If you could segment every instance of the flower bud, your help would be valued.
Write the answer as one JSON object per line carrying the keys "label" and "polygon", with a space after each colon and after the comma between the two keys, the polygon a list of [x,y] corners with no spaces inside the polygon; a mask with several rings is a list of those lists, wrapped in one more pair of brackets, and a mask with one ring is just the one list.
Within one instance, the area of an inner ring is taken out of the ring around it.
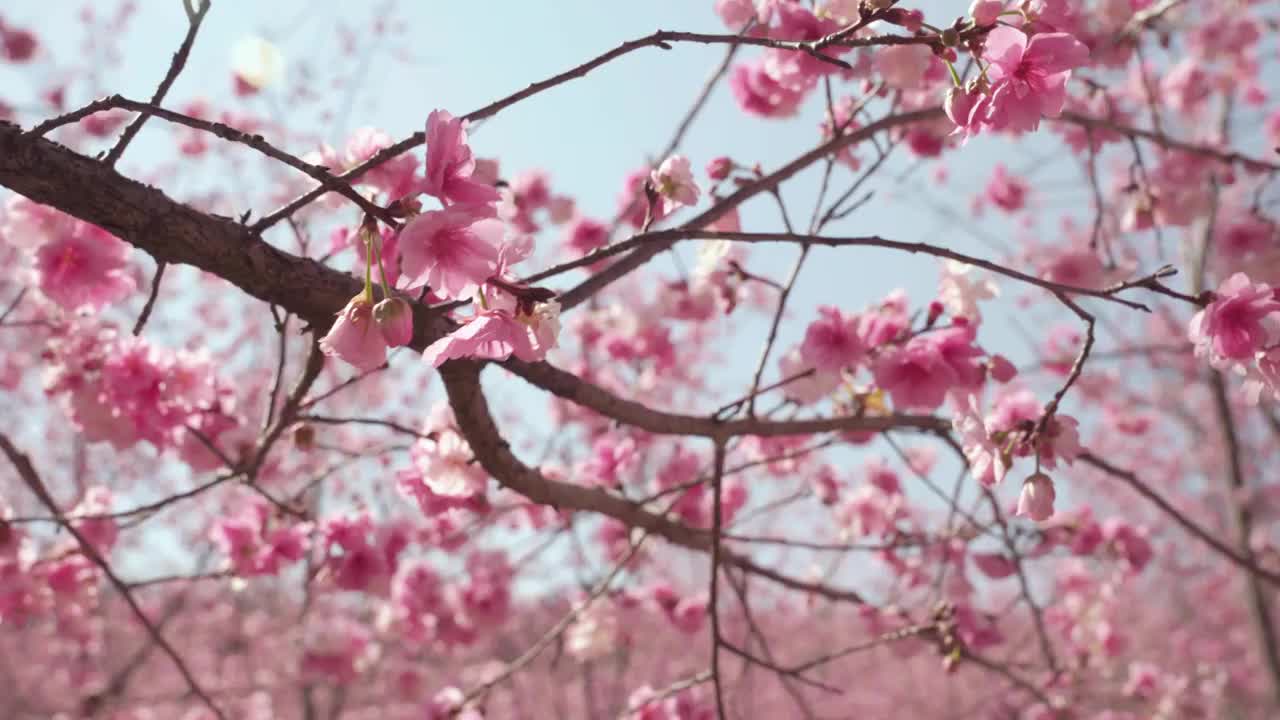
{"label": "flower bud", "polygon": [[310,450],[314,447],[315,431],[313,426],[303,423],[296,424],[292,431],[293,440],[296,447],[301,450],[306,451]]}
{"label": "flower bud", "polygon": [[948,91],[944,104],[944,109],[948,117],[958,126],[967,128],[970,114],[977,100],[977,93],[972,93],[962,88],[952,87]]}
{"label": "flower bud", "polygon": [[990,372],[992,378],[1001,383],[1006,383],[1012,380],[1017,374],[1017,369],[1009,360],[1002,355],[992,355],[989,361]]}
{"label": "flower bud", "polygon": [[1054,512],[1055,491],[1052,479],[1046,473],[1038,472],[1025,479],[1019,498],[1016,514],[1040,522],[1046,520],[1052,516]]}
{"label": "flower bud", "polygon": [[373,310],[374,321],[386,344],[390,347],[407,345],[413,337],[413,318],[412,309],[406,301],[400,298],[387,298],[376,304]]}
{"label": "flower bud", "polygon": [[733,166],[732,160],[726,156],[722,156],[711,159],[706,168],[706,171],[710,179],[717,181],[726,179],[731,173]]}
{"label": "flower bud", "polygon": [[11,62],[18,63],[29,61],[35,54],[39,44],[35,35],[25,29],[7,28],[0,27],[0,56]]}

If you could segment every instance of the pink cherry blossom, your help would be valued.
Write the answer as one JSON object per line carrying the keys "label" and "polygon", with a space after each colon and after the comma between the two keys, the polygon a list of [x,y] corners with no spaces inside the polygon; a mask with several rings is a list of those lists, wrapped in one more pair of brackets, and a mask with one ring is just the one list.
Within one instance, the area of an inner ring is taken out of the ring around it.
{"label": "pink cherry blossom", "polygon": [[958,406],[953,421],[953,426],[959,435],[963,451],[973,477],[986,486],[991,487],[1000,482],[1006,474],[1010,462],[1006,448],[993,437],[995,430],[982,416],[976,395],[969,394]]}
{"label": "pink cherry blossom", "polygon": [[736,31],[756,19],[757,13],[753,0],[716,0],[714,9],[726,26]]}
{"label": "pink cherry blossom", "polygon": [[985,273],[959,261],[949,260],[943,263],[943,271],[939,284],[939,292],[938,296],[952,316],[966,318],[975,324],[981,321],[981,314],[978,303],[999,296],[999,288]]}
{"label": "pink cherry blossom", "polygon": [[1021,30],[1000,25],[986,36],[984,56],[988,61],[987,76],[990,83],[990,89],[974,106],[964,127],[970,127],[976,122],[995,131],[1025,132],[1038,129],[1041,117],[1056,117],[1061,111],[1066,99],[1065,87],[1072,69],[1087,63],[1089,55],[1088,48],[1067,33],[1042,33],[1030,38]]}
{"label": "pink cherry blossom", "polygon": [[400,233],[398,240],[403,277],[400,284],[408,289],[428,285],[434,292],[447,298],[462,299],[474,294],[497,269],[498,249],[505,232],[502,223],[494,219],[478,217],[469,208],[451,207],[443,210],[426,212],[413,219]]}
{"label": "pink cherry blossom", "polygon": [[982,26],[994,24],[997,20],[999,15],[1003,10],[1003,4],[1002,0],[974,0],[971,4],[969,10],[969,14],[975,25]]}
{"label": "pink cherry blossom", "polygon": [[858,364],[864,357],[865,351],[857,331],[858,315],[845,315],[837,307],[823,306],[818,309],[819,317],[807,327],[803,343],[800,347],[800,355],[810,365],[820,371],[837,372],[843,368]]}
{"label": "pink cherry blossom", "polygon": [[579,217],[569,223],[565,229],[564,244],[578,255],[585,255],[607,244],[608,240],[608,229],[607,225],[591,218]]}
{"label": "pink cherry blossom", "polygon": [[[803,348],[794,348],[783,355],[779,362],[780,372],[784,380],[791,379],[783,387],[783,393],[788,399],[801,405],[813,404],[829,396],[840,386],[841,378],[838,370],[819,370],[804,358]],[[808,376],[796,377],[808,371]]]}
{"label": "pink cherry blossom", "polygon": [[435,342],[424,351],[423,356],[428,363],[436,367],[451,359],[468,357],[498,360],[504,360],[512,355],[526,361],[535,361],[544,358],[547,352],[556,346],[559,331],[558,304],[553,301],[541,304],[532,315],[517,315],[501,310],[484,311],[476,315],[459,329]]}
{"label": "pink cherry blossom", "polygon": [[362,294],[353,297],[339,314],[331,329],[320,341],[320,347],[327,356],[339,358],[363,371],[368,371],[382,364],[386,359],[387,343],[373,316],[374,303]]}
{"label": "pink cherry blossom", "polygon": [[696,205],[699,195],[699,189],[693,176],[689,160],[681,155],[672,155],[664,160],[662,164],[652,173],[650,178],[656,191],[662,199],[663,213],[668,214],[681,207]]}
{"label": "pink cherry blossom", "polygon": [[100,228],[74,220],[67,229],[38,248],[35,263],[37,282],[42,292],[65,309],[72,310],[83,307],[98,309],[122,299],[136,290],[136,283],[129,271],[127,260],[128,246]]}
{"label": "pink cherry blossom", "polygon": [[1274,342],[1277,337],[1276,321],[1280,319],[1275,313],[1280,310],[1280,303],[1270,285],[1252,282],[1245,273],[1236,273],[1223,282],[1214,294],[1212,301],[1192,318],[1188,332],[1189,339],[1195,344],[1197,356],[1207,356],[1216,367],[1252,357],[1254,353]]}
{"label": "pink cherry blossom", "polygon": [[39,47],[39,43],[34,33],[26,29],[8,26],[0,22],[0,54],[5,60],[16,63],[24,63],[30,61],[35,55]]}
{"label": "pink cherry blossom", "polygon": [[992,203],[1004,211],[1010,213],[1015,212],[1022,209],[1029,189],[1025,181],[1009,174],[1007,170],[1003,164],[997,164],[991,179],[986,187],[986,198]]}
{"label": "pink cherry blossom", "polygon": [[[415,174],[418,166],[418,159],[411,154],[405,153],[379,164],[360,176],[358,183],[374,187],[386,193],[390,199],[397,199],[411,192],[418,180]],[[355,131],[344,148],[341,160],[341,168],[350,169],[363,163],[394,143],[393,139],[384,132],[366,126]]]}
{"label": "pink cherry blossom", "polygon": [[996,553],[977,553],[972,556],[975,565],[983,574],[992,579],[999,579],[1011,576],[1016,572],[1016,564],[1009,558],[1002,554]]}
{"label": "pink cherry blossom", "polygon": [[983,96],[977,90],[954,87],[949,88],[944,100],[944,110],[949,119],[956,125],[955,133],[964,135],[966,139],[971,135],[977,134],[981,129],[981,121],[973,113],[974,108]]}
{"label": "pink cherry blossom", "polygon": [[933,56],[928,47],[923,45],[900,45],[882,48],[875,55],[876,69],[888,86],[902,90],[911,90],[919,88],[923,84],[925,74],[933,60]]}
{"label": "pink cherry blossom", "polygon": [[473,176],[476,164],[467,141],[464,120],[454,117],[444,110],[433,110],[428,117],[426,128],[426,142],[427,148],[423,179],[420,191],[438,198],[444,203],[479,204],[496,202],[500,197],[493,186],[477,181]]}
{"label": "pink cherry blossom", "polygon": [[740,108],[748,113],[767,118],[778,118],[789,117],[797,113],[803,95],[802,91],[786,87],[771,77],[760,62],[735,65],[729,76],[729,86]]}
{"label": "pink cherry blossom", "polygon": [[944,346],[928,336],[918,336],[902,344],[886,347],[877,356],[872,366],[877,385],[889,394],[895,407],[901,410],[933,410],[943,403],[948,391],[962,383],[962,379],[957,370],[943,353]]}

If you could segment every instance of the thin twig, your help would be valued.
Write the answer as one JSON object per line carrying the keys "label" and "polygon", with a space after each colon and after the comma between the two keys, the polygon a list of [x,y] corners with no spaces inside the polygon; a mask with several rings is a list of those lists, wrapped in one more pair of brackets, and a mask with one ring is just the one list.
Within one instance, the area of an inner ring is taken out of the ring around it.
{"label": "thin twig", "polygon": [[134,326],[132,333],[136,336],[140,335],[145,325],[151,314],[157,299],[162,279],[167,266],[167,262],[163,260],[158,260],[156,269],[152,279],[152,283],[150,293]]}
{"label": "thin twig", "polygon": [[722,486],[725,464],[725,439],[716,437],[714,448],[714,463],[712,481],[713,502],[712,513],[709,592],[708,613],[710,617],[712,641],[710,665],[718,720],[725,720],[727,715],[720,672],[719,651],[723,643],[720,624],[718,602],[719,597],[718,592],[721,555],[721,537],[723,517],[722,504]]}
{"label": "thin twig", "polygon": [[[151,99],[150,104],[154,106],[160,105],[185,65],[197,33],[205,17],[212,5],[212,0],[199,0],[200,8],[188,13],[189,26],[183,41],[174,55],[165,75]],[[109,167],[114,166],[132,140],[141,129],[152,113],[144,110],[128,125],[117,142],[109,151],[103,161]]]}
{"label": "thin twig", "polygon": [[73,523],[68,520],[47,489],[28,457],[19,451],[5,434],[0,433],[0,447],[24,482],[46,508],[75,539],[86,557],[100,568],[110,583],[120,594],[133,613],[159,647],[169,656],[191,691],[219,720],[226,720],[226,716],[200,685],[182,657],[166,639],[137,602],[129,588],[114,572],[107,561]]}

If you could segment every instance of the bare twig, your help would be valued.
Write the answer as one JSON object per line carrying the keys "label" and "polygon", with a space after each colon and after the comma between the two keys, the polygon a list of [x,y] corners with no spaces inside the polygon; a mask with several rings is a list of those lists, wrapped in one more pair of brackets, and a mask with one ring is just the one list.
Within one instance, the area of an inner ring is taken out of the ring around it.
{"label": "bare twig", "polygon": [[226,716],[196,680],[183,658],[166,639],[134,598],[129,586],[116,575],[108,562],[85,536],[66,517],[43,483],[28,457],[19,451],[5,434],[0,433],[0,448],[11,462],[19,476],[40,501],[79,544],[82,553],[100,569],[109,582],[120,594],[132,612],[155,642],[171,660],[183,678],[191,692],[220,720],[226,720]]}
{"label": "bare twig", "polygon": [[152,280],[151,290],[147,299],[133,328],[133,335],[140,335],[145,325],[151,314],[158,296],[161,283],[167,264],[164,260],[159,260],[154,274]]}
{"label": "bare twig", "polygon": [[[199,9],[188,8],[189,27],[183,41],[174,55],[167,71],[152,97],[150,103],[153,107],[160,105],[185,65],[197,33],[205,17],[212,5],[212,0],[199,0]],[[109,166],[114,166],[132,140],[140,130],[152,113],[144,110],[128,125],[117,142],[109,151],[102,162]]]}

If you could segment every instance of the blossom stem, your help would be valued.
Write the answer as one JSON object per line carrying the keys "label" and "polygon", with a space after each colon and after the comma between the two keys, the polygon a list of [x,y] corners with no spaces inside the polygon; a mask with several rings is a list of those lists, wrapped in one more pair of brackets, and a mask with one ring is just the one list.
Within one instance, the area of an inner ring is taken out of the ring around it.
{"label": "blossom stem", "polygon": [[951,61],[944,58],[944,62],[946,65],[955,87],[963,89],[963,84],[959,74],[954,65]]}
{"label": "blossom stem", "polygon": [[373,303],[372,278],[372,267],[374,260],[373,235],[362,226],[360,235],[361,234],[365,246],[366,264],[364,281],[363,296],[367,302]]}
{"label": "blossom stem", "polygon": [[374,242],[374,235],[370,232],[370,244],[373,249],[373,253],[376,258],[380,277],[380,282],[385,298],[392,298],[392,293],[383,262],[381,238],[377,238],[377,243]]}

